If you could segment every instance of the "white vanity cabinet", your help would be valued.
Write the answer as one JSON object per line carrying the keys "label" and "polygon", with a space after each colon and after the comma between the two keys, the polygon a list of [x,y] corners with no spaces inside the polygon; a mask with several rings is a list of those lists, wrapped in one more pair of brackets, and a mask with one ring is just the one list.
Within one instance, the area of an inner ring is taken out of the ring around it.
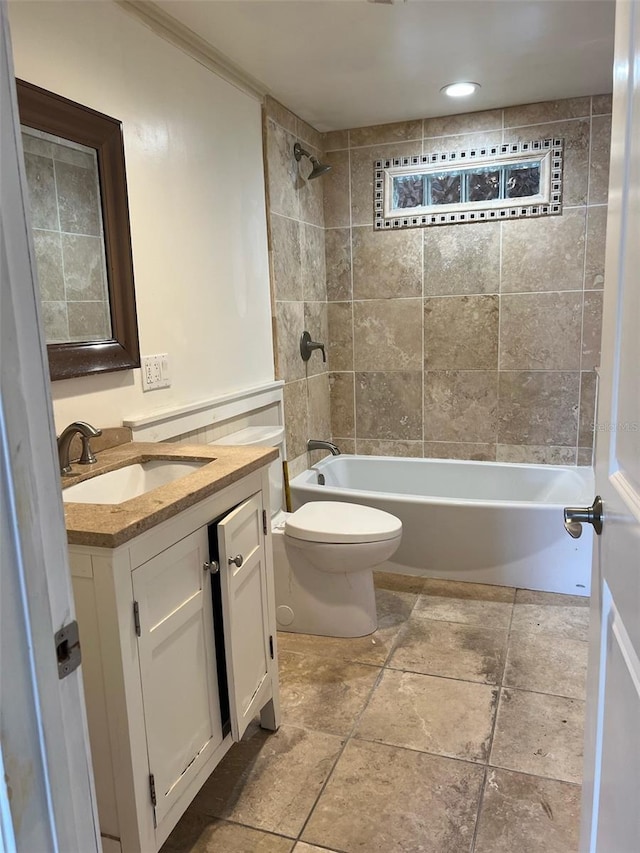
{"label": "white vanity cabinet", "polygon": [[114,549],[72,544],[69,549],[81,644],[84,682],[103,850],[142,853],[158,850],[209,774],[258,712],[264,727],[276,730],[279,720],[274,598],[266,469],[259,470]]}

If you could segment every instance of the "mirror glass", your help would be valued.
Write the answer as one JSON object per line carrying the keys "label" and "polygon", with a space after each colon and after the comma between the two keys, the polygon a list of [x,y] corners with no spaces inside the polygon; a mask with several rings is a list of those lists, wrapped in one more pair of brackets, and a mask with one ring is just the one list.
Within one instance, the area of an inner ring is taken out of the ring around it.
{"label": "mirror glass", "polygon": [[16,81],[31,219],[51,379],[61,379],[140,366],[122,127],[120,121],[21,80]]}
{"label": "mirror glass", "polygon": [[111,338],[111,326],[97,157],[96,150],[47,133],[22,126],[22,137],[33,234],[46,340],[48,344],[103,340]]}

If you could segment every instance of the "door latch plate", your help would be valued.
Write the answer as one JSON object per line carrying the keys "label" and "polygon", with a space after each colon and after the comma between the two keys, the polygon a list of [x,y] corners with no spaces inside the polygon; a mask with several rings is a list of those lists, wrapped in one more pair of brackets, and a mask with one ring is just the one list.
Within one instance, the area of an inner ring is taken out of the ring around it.
{"label": "door latch plate", "polygon": [[81,653],[78,626],[77,621],[73,621],[60,629],[54,636],[54,640],[57,658],[59,679],[63,679],[79,667],[81,660]]}

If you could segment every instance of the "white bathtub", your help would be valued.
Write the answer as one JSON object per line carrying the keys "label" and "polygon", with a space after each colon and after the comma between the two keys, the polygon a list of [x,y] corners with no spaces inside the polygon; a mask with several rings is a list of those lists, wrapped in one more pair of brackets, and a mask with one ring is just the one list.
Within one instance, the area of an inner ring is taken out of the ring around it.
{"label": "white bathtub", "polygon": [[399,517],[403,524],[403,540],[393,560],[378,568],[415,575],[513,586],[537,590],[584,595],[589,595],[592,548],[592,527],[584,524],[581,539],[572,539],[563,528],[563,506],[592,504],[595,484],[592,469],[463,461],[341,455],[327,458],[290,481],[293,509],[311,500],[339,500],[378,507]]}

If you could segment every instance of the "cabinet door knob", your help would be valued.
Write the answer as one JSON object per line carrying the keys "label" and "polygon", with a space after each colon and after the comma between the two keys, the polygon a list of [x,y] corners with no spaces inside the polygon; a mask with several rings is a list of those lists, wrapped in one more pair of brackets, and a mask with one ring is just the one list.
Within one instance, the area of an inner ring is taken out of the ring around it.
{"label": "cabinet door knob", "polygon": [[229,565],[235,564],[237,568],[238,567],[241,567],[244,561],[243,556],[240,554],[233,558],[229,558],[228,561]]}
{"label": "cabinet door knob", "polygon": [[203,571],[209,571],[213,574],[217,574],[219,571],[219,563],[216,560],[212,561],[203,563]]}

